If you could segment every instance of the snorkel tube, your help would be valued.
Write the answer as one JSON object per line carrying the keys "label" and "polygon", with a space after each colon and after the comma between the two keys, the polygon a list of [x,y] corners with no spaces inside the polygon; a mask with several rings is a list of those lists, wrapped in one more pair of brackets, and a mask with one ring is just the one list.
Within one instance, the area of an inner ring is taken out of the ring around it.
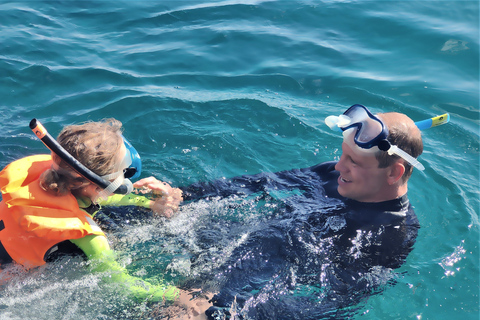
{"label": "snorkel tube", "polygon": [[[79,174],[91,182],[103,189],[106,189],[112,183],[102,178],[86,167],[71,155],[52,137],[41,123],[36,119],[32,119],[29,125],[30,128],[37,137],[53,152],[69,165],[73,169]],[[116,188],[113,192],[117,194],[127,194],[131,192],[131,187],[125,184],[123,184]],[[124,180],[129,181],[128,178]]]}
{"label": "snorkel tube", "polygon": [[[450,115],[448,113],[441,115],[428,119],[423,120],[415,122],[415,124],[420,130],[424,130],[433,127],[448,123],[450,119]],[[407,153],[396,146],[392,145],[387,151],[389,155],[397,154],[398,155],[412,164],[413,166],[418,168],[423,171],[424,170],[424,166],[414,158]],[[382,150],[381,146],[378,147]]]}
{"label": "snorkel tube", "polygon": [[415,122],[415,124],[420,130],[424,130],[433,127],[448,123],[450,120],[450,115],[447,113],[428,119],[420,121]]}

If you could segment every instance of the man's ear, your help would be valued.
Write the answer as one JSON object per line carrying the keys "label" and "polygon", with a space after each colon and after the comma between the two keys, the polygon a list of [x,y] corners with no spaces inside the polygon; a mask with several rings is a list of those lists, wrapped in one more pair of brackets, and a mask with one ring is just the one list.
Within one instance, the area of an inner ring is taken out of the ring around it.
{"label": "man's ear", "polygon": [[389,185],[391,185],[395,184],[400,180],[401,180],[405,172],[405,167],[401,161],[396,161],[390,168],[390,170],[387,179]]}

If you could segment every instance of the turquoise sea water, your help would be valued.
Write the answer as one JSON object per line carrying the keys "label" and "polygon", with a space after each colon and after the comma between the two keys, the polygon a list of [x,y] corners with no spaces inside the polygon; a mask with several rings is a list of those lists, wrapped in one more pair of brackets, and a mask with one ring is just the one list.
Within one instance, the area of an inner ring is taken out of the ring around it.
{"label": "turquoise sea water", "polygon": [[[144,176],[153,175],[176,186],[245,174],[301,168],[339,158],[341,137],[322,124],[326,116],[339,114],[352,104],[360,103],[375,111],[399,111],[418,121],[447,112],[452,116],[449,124],[423,132],[425,150],[420,159],[427,169],[423,172],[415,172],[409,183],[409,196],[422,225],[414,249],[398,272],[400,277],[380,294],[371,296],[355,314],[355,319],[479,319],[479,1],[92,1],[0,1],[0,168],[23,156],[46,152],[45,147],[29,131],[28,122],[38,117],[54,136],[67,124],[112,117],[124,122],[126,136],[142,155]],[[0,298],[0,319],[73,319],[146,318],[147,306],[133,304],[98,283],[98,279],[72,261],[64,265],[52,265],[28,272],[12,268],[1,273]],[[196,244],[189,232],[202,215],[216,214],[220,219],[228,215],[220,204],[212,209],[189,203],[173,220],[130,226],[125,234],[111,236],[116,248],[123,252],[122,261],[137,275],[164,273],[172,281],[196,276],[188,263],[188,254],[168,234],[181,234],[183,242]]]}

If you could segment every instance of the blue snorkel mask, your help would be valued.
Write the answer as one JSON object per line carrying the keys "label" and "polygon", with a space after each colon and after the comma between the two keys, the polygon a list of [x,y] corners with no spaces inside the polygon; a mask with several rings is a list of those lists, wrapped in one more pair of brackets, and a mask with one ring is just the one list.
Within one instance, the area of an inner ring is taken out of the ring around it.
{"label": "blue snorkel mask", "polygon": [[325,123],[333,130],[339,130],[343,131],[344,140],[353,150],[365,153],[376,153],[380,151],[384,151],[391,155],[396,155],[402,158],[413,166],[420,170],[425,170],[424,166],[416,159],[396,146],[391,144],[387,139],[388,135],[388,129],[380,119],[374,115],[364,106],[357,104],[352,106],[340,116],[330,116],[325,119]]}
{"label": "blue snorkel mask", "polygon": [[125,170],[124,174],[125,178],[132,179],[136,179],[140,177],[141,173],[142,165],[140,155],[127,139],[126,140],[124,136],[124,143],[129,154],[132,162],[130,166]]}
{"label": "blue snorkel mask", "polygon": [[105,199],[113,193],[116,193],[117,188],[122,185],[126,186],[128,191],[127,193],[131,193],[133,190],[133,185],[129,179],[134,179],[139,177],[141,173],[141,158],[136,150],[126,138],[122,135],[123,140],[126,150],[125,155],[122,161],[118,167],[120,170],[116,172],[106,175],[100,177],[106,181],[110,181],[113,180],[108,186],[101,191],[97,197],[98,199],[100,198]]}
{"label": "blue snorkel mask", "polygon": [[82,164],[71,155],[50,135],[42,124],[38,120],[34,119],[30,123],[30,127],[37,137],[53,152],[57,155],[79,174],[91,182],[103,189],[100,193],[95,201],[101,198],[105,199],[113,193],[120,194],[130,194],[133,190],[132,182],[128,179],[137,179],[141,174],[141,160],[139,154],[131,144],[122,136],[126,149],[126,153],[122,162],[118,167],[118,171],[105,176],[99,176]]}

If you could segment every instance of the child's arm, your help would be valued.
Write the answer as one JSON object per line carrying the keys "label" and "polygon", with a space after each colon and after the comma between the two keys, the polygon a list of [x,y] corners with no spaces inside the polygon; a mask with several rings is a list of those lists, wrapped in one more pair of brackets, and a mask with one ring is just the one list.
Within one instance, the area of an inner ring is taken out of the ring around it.
{"label": "child's arm", "polygon": [[155,202],[142,195],[138,195],[133,193],[130,194],[124,195],[115,194],[109,197],[105,200],[99,203],[102,206],[136,206],[151,209],[151,205]]}
{"label": "child's arm", "polygon": [[177,188],[172,188],[169,184],[160,181],[153,177],[145,178],[138,181],[133,185],[140,194],[147,194],[154,200],[151,200],[145,196],[133,193],[126,195],[113,195],[107,198],[107,200],[100,202],[100,205],[109,206],[129,206],[129,205],[147,208],[160,215],[171,217],[175,211],[177,211],[180,204],[183,200],[181,190]]}
{"label": "child's arm", "polygon": [[124,285],[127,293],[134,298],[140,300],[145,300],[153,302],[166,301],[173,302],[179,294],[179,290],[173,286],[153,285],[139,278],[129,275],[126,269],[115,260],[115,254],[111,249],[105,236],[90,235],[79,239],[70,240],[82,250],[92,262],[93,270],[97,272],[107,273],[103,280]]}

